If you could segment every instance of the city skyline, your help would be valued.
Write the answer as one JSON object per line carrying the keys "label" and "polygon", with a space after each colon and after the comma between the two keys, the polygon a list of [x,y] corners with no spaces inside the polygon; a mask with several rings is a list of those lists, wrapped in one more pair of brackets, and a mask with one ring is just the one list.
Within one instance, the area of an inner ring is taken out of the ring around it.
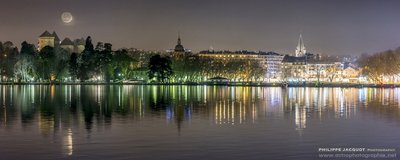
{"label": "city skyline", "polygon": [[[183,45],[195,52],[208,49],[212,47],[216,50],[252,50],[273,51],[284,54],[294,54],[299,34],[303,35],[304,42],[308,50],[313,53],[336,55],[359,55],[363,53],[373,53],[396,48],[400,46],[400,33],[396,32],[400,25],[400,22],[394,20],[391,15],[396,15],[400,12],[394,8],[400,3],[396,1],[350,1],[328,1],[320,2],[311,0],[298,2],[288,0],[284,2],[274,1],[256,1],[248,2],[238,1],[201,3],[180,1],[130,1],[118,1],[118,3],[106,1],[89,1],[81,2],[77,1],[53,2],[46,0],[41,0],[35,3],[26,0],[11,1],[0,7],[3,24],[0,33],[0,41],[11,41],[18,46],[24,40],[37,45],[37,37],[45,30],[57,32],[60,37],[78,38],[91,36],[95,42],[99,41],[112,43],[114,48],[131,47],[149,50],[162,50],[171,49],[175,44],[178,33],[180,33]],[[61,16],[63,12],[70,12],[74,18],[70,24],[63,23]]]}
{"label": "city skyline", "polygon": [[113,0],[2,0],[0,7],[0,126],[0,159],[97,159],[143,159],[147,160],[170,159],[212,160],[229,159],[283,159],[287,160],[332,159],[397,159],[400,154],[400,113],[400,23],[398,19],[400,0]]}

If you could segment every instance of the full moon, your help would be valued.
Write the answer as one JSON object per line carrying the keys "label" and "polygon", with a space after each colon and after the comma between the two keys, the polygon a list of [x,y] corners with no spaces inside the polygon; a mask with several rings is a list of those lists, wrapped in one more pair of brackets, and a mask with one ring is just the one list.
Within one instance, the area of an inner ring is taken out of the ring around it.
{"label": "full moon", "polygon": [[62,13],[61,17],[62,21],[66,24],[68,24],[72,22],[73,18],[72,14],[69,12],[66,12]]}

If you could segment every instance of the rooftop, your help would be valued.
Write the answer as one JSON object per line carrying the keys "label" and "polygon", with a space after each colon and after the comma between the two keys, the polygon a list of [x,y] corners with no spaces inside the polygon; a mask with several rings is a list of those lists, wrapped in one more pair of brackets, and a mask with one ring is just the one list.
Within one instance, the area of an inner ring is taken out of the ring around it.
{"label": "rooftop", "polygon": [[60,45],[74,45],[74,44],[69,38],[65,38],[61,43]]}
{"label": "rooftop", "polygon": [[299,57],[287,55],[283,58],[283,61],[281,62],[290,62],[288,63],[293,62],[305,62],[307,61],[307,57],[303,56],[304,57]]}
{"label": "rooftop", "polygon": [[51,34],[50,34],[47,30],[38,37],[55,37]]}

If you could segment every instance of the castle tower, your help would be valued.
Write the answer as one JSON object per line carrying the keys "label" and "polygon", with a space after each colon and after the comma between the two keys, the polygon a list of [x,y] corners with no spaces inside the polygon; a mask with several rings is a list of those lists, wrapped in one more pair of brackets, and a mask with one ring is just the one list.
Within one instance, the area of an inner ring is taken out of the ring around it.
{"label": "castle tower", "polygon": [[58,36],[54,30],[52,34],[52,35],[54,38],[54,45],[55,47],[60,45],[60,41],[61,42],[59,37]]}
{"label": "castle tower", "polygon": [[55,37],[47,31],[46,31],[40,35],[38,39],[38,50],[40,50],[46,46],[49,46],[54,47],[54,43]]}
{"label": "castle tower", "polygon": [[75,52],[74,51],[74,44],[71,39],[67,38],[66,38],[60,43],[60,47],[64,49],[69,53]]}
{"label": "castle tower", "polygon": [[79,39],[75,39],[74,42],[74,52],[77,53],[82,53],[84,51],[85,47],[85,39],[83,38]]}
{"label": "castle tower", "polygon": [[39,51],[46,46],[56,47],[57,46],[60,44],[60,40],[57,34],[54,32],[51,34],[50,32],[46,31],[40,35],[38,39],[38,49]]}
{"label": "castle tower", "polygon": [[304,44],[301,33],[300,35],[297,47],[296,46],[295,55],[296,57],[300,57],[305,56],[306,52],[306,48],[305,48]]}

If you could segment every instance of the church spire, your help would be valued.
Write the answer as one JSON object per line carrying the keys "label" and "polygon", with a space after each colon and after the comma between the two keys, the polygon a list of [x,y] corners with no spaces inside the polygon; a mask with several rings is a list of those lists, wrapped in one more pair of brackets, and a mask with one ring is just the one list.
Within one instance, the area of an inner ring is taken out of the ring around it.
{"label": "church spire", "polygon": [[302,35],[301,33],[299,39],[298,43],[298,47],[302,47],[300,48],[304,47],[302,36]]}
{"label": "church spire", "polygon": [[180,45],[181,45],[181,43],[180,32],[178,32],[178,39],[177,44]]}
{"label": "church spire", "polygon": [[306,49],[302,38],[302,34],[300,34],[299,41],[298,40],[298,45],[297,45],[295,53],[296,53],[296,57],[300,57],[305,55],[306,53]]}

